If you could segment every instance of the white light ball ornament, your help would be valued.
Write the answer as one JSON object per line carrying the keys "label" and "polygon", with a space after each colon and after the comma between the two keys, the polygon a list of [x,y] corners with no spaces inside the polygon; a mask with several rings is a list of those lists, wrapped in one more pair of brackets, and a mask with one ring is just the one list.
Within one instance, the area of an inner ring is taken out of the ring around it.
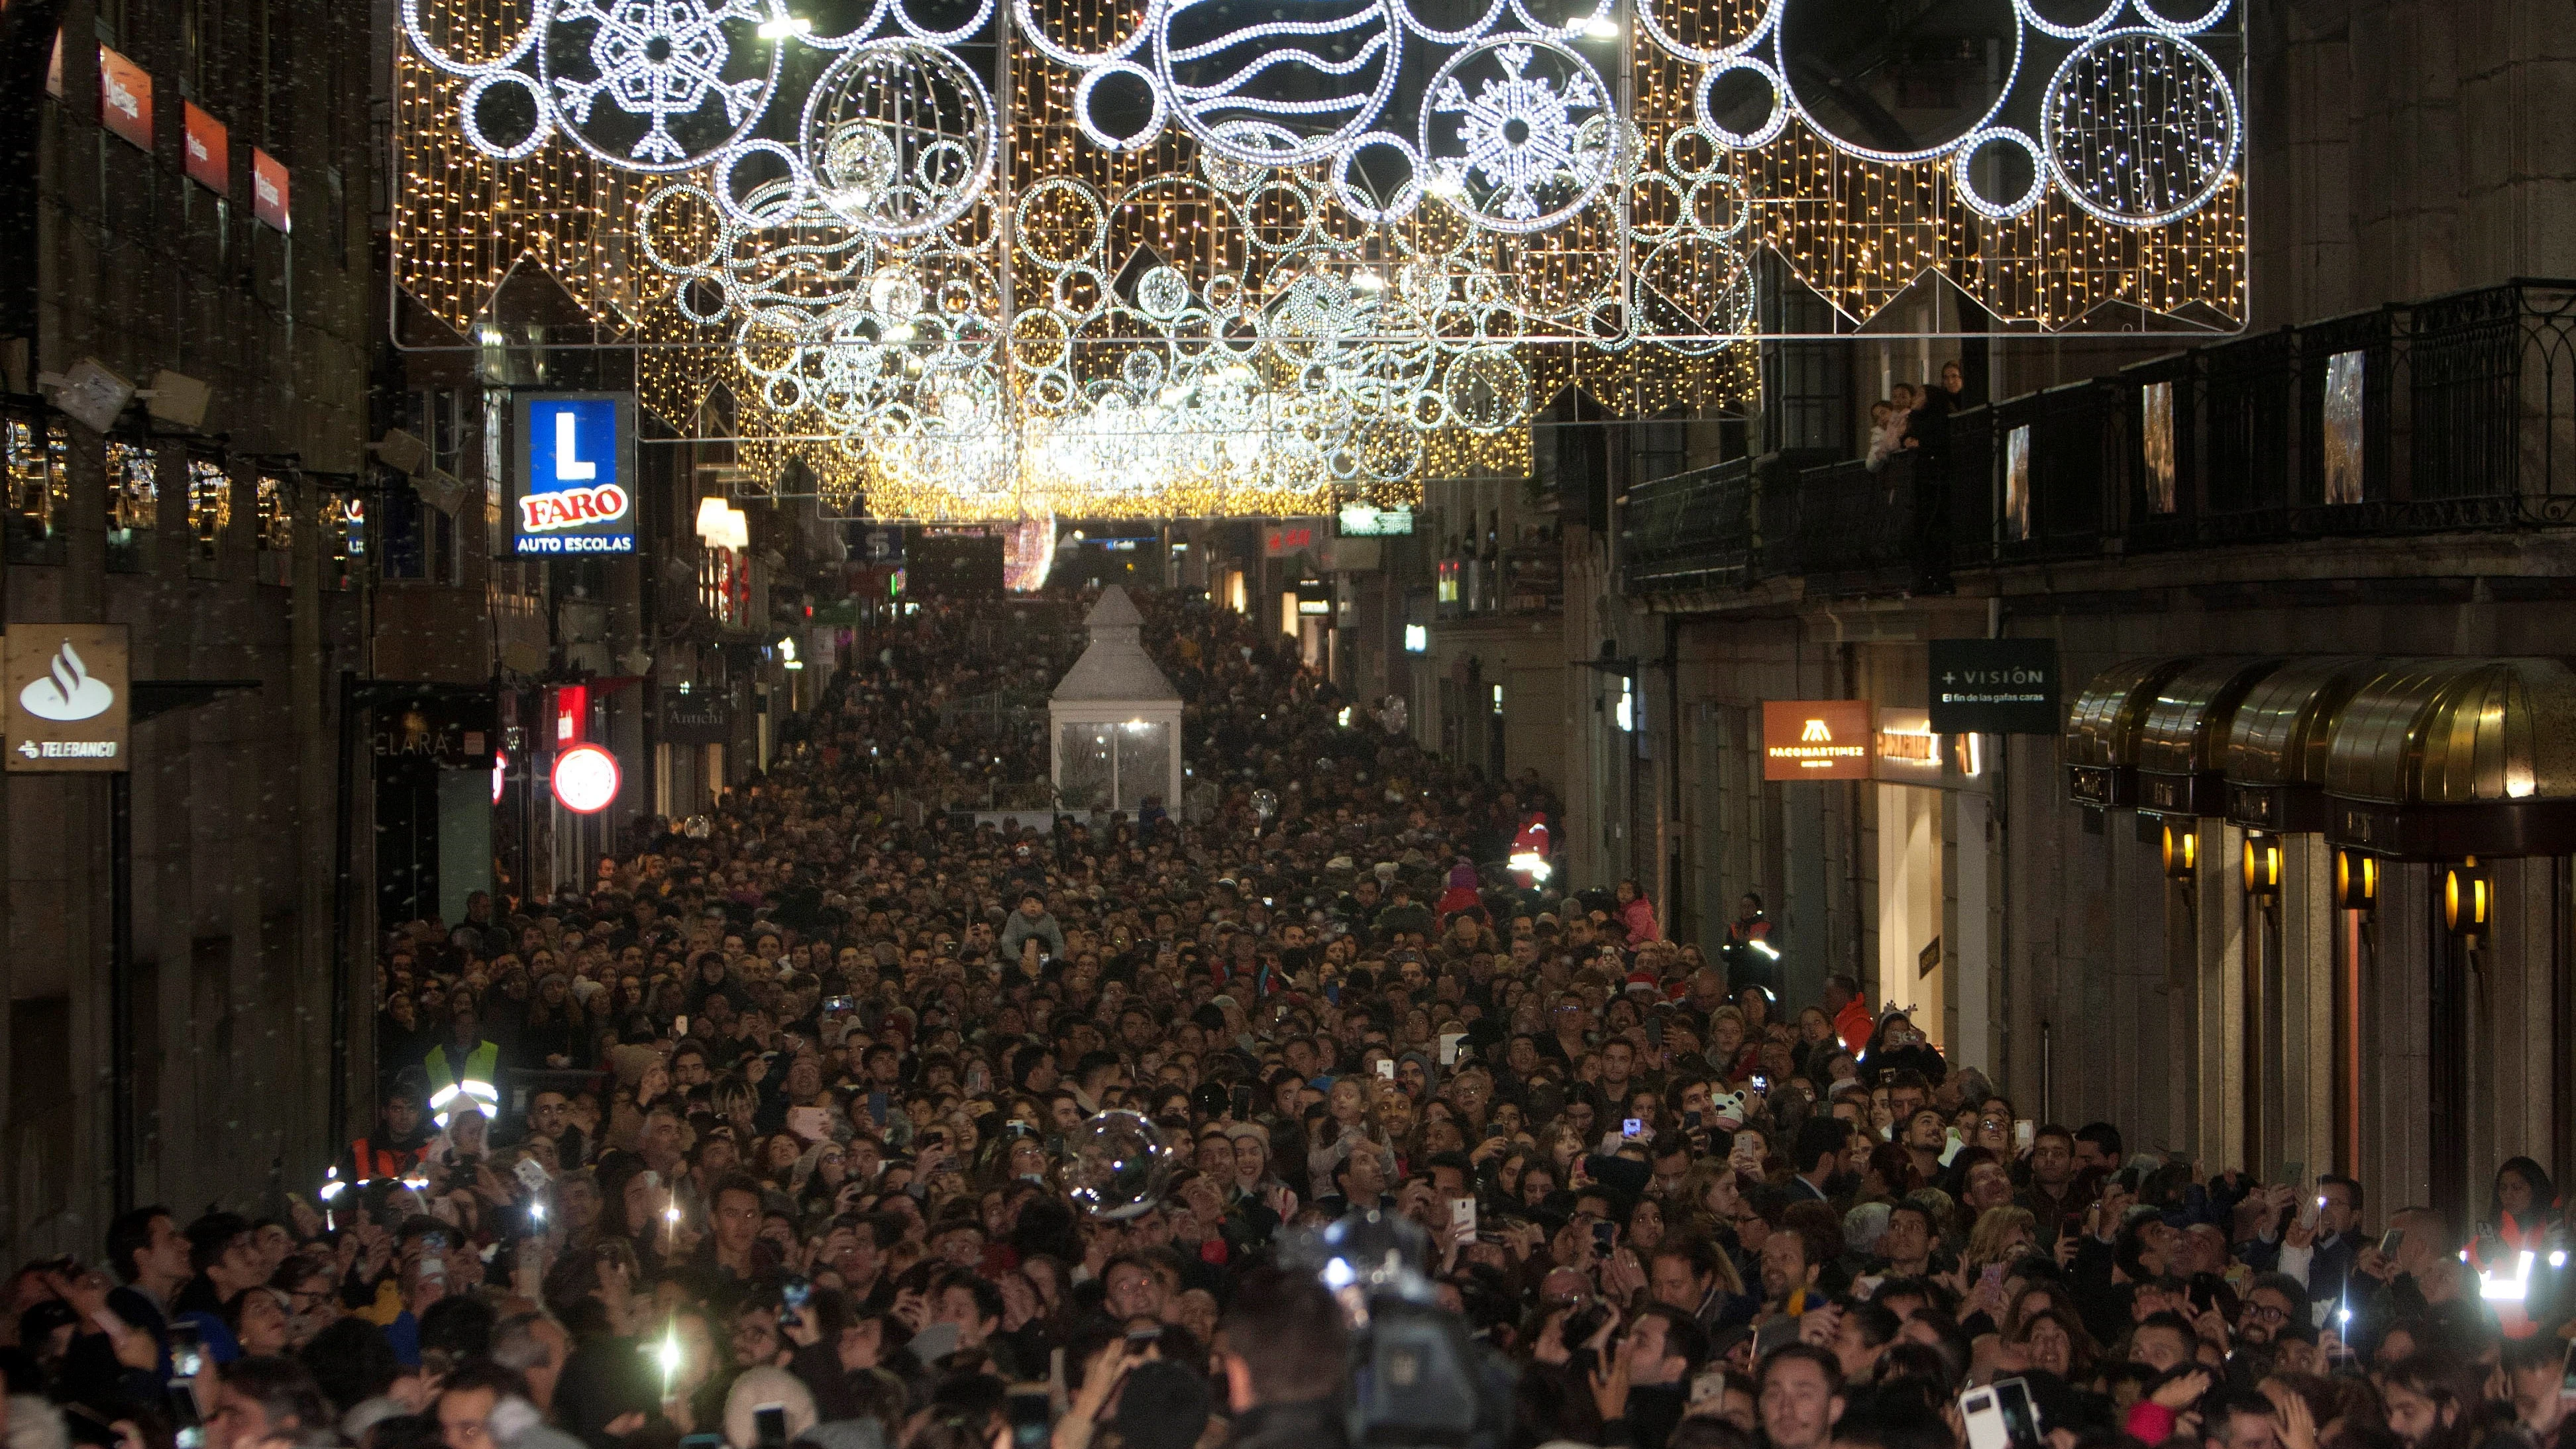
{"label": "white light ball ornament", "polygon": [[551,779],[556,800],[566,809],[579,814],[595,814],[607,808],[615,799],[621,786],[621,772],[613,754],[594,744],[579,744],[557,755]]}

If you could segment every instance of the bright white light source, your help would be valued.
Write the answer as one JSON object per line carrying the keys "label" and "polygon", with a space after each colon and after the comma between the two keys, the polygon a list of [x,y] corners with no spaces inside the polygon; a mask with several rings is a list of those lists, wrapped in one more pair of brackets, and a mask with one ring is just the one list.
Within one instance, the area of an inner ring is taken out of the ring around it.
{"label": "bright white light source", "polygon": [[808,19],[782,15],[764,22],[758,28],[758,34],[762,39],[779,40],[804,37],[812,31],[812,22]]}
{"label": "bright white light source", "polygon": [[2530,1251],[2521,1251],[2517,1257],[2515,1273],[2509,1277],[2486,1273],[2480,1274],[2480,1288],[2482,1300],[2521,1302],[2527,1298],[2529,1281],[2537,1255]]}
{"label": "bright white light source", "polygon": [[1588,38],[1603,40],[1617,39],[1621,34],[1621,28],[1617,22],[1605,15],[1598,15],[1585,20],[1580,27],[1582,34]]}
{"label": "bright white light source", "polygon": [[552,777],[555,797],[567,810],[582,814],[598,813],[615,800],[621,784],[621,772],[614,755],[596,745],[583,743],[557,755]]}
{"label": "bright white light source", "polygon": [[1405,624],[1403,635],[1403,648],[1405,652],[1419,654],[1427,652],[1428,644],[1428,633],[1426,625],[1416,624]]}

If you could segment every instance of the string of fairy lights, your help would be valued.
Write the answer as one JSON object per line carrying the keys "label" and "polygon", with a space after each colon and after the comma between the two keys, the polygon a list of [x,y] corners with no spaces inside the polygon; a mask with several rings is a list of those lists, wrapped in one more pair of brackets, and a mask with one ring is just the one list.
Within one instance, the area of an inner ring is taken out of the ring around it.
{"label": "string of fairy lights", "polygon": [[1424,478],[1527,470],[1532,417],[1571,386],[1628,416],[1746,405],[1754,392],[1758,257],[1767,250],[1857,328],[1937,274],[2002,321],[2053,331],[2141,313],[2222,329],[2244,318],[2243,122],[2230,74],[2234,0],[1932,0],[1933,22],[1871,38],[1820,0],[1473,0],[1452,13],[1423,0],[1314,0],[1289,13],[1247,0],[777,0],[404,0],[397,76],[396,272],[414,305],[470,336],[516,269],[539,269],[635,355],[643,405],[690,435],[733,440],[739,491],[820,497],[838,513],[933,519],[1284,514],[1413,501]]}

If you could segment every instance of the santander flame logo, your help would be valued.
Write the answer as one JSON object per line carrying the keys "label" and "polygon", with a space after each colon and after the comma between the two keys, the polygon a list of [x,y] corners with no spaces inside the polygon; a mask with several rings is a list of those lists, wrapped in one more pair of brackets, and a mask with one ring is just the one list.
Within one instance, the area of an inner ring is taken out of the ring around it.
{"label": "santander flame logo", "polygon": [[116,696],[112,687],[88,674],[81,658],[67,639],[50,662],[47,676],[31,682],[21,692],[20,705],[27,713],[48,721],[75,722],[96,717],[110,708]]}

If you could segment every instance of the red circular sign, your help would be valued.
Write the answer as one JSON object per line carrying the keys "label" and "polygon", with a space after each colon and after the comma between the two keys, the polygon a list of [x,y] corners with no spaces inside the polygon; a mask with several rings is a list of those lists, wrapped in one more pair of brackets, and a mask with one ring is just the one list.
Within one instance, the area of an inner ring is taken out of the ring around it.
{"label": "red circular sign", "polygon": [[580,814],[598,813],[612,803],[620,790],[621,773],[614,755],[594,744],[580,744],[558,753],[551,778],[556,799],[564,808]]}

